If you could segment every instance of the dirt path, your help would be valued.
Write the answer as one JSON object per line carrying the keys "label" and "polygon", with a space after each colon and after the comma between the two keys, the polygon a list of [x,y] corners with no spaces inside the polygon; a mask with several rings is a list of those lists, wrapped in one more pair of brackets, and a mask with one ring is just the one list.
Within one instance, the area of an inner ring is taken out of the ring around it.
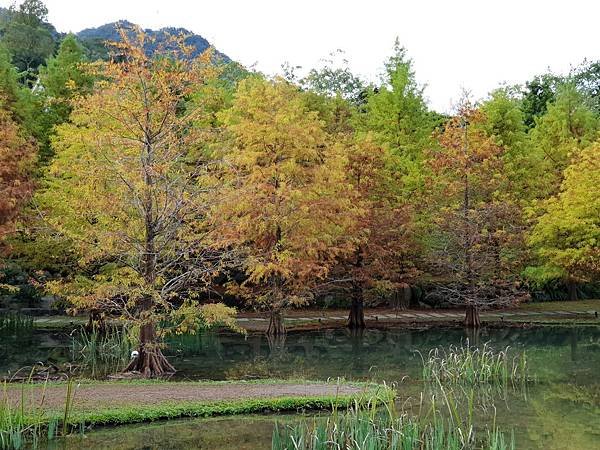
{"label": "dirt path", "polygon": [[[204,402],[208,403],[217,401],[308,397],[341,396],[360,394],[364,389],[358,386],[321,383],[292,384],[284,383],[218,383],[220,384],[171,382],[144,384],[121,382],[117,383],[101,383],[74,385],[73,411],[88,412],[130,406],[136,407],[153,406],[160,404],[176,404],[196,402]],[[24,391],[26,401],[34,405],[43,405],[43,409],[50,411],[61,411],[65,403],[67,386],[63,384],[44,387],[41,385],[33,387],[27,386]],[[12,384],[8,389],[9,398],[16,404],[21,400],[21,386]]]}
{"label": "dirt path", "polygon": [[[523,323],[558,323],[574,321],[600,323],[600,300],[528,303],[515,308],[481,311],[481,317],[484,322],[501,324],[506,322]],[[402,310],[385,307],[378,308],[365,308],[365,319],[370,327],[381,325],[387,326],[399,324],[435,325],[440,323],[451,324],[460,324],[464,317],[464,311],[460,309],[412,309]],[[284,313],[287,330],[306,330],[344,327],[348,314],[348,309],[314,309],[289,310]],[[239,325],[249,331],[258,332],[266,330],[268,323],[268,318],[265,313],[242,311],[237,318]],[[51,316],[35,317],[36,327],[72,327],[86,323],[87,317]]]}
{"label": "dirt path", "polygon": [[[580,321],[599,323],[600,301],[596,299],[596,303],[588,302],[578,309],[566,309],[564,301],[556,307],[565,309],[555,309],[537,310],[533,308],[494,310],[481,311],[480,315],[483,321],[489,323],[504,323],[509,322],[522,323]],[[441,323],[462,323],[464,316],[464,311],[455,309],[435,309],[401,310],[386,308],[370,308],[365,310],[365,319],[369,327],[381,325],[387,326],[397,324],[428,324],[433,325]],[[301,310],[285,312],[285,319],[287,330],[306,329],[331,328],[344,326],[348,314],[347,310]],[[238,317],[238,323],[249,331],[264,331],[268,324],[268,318],[264,317],[259,313],[249,313],[243,312]]]}

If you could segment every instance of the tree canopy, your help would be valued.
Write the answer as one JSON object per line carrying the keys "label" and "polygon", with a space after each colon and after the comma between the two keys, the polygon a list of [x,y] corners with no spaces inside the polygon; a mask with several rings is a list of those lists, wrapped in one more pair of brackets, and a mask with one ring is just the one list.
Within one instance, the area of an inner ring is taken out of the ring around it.
{"label": "tree canopy", "polygon": [[[348,306],[348,327],[364,327],[364,307],[410,295],[412,304],[423,302],[436,306],[461,306],[466,310],[465,325],[478,327],[481,308],[511,305],[547,290],[575,299],[584,287],[599,287],[600,114],[597,61],[586,61],[566,75],[543,73],[520,85],[498,87],[481,100],[463,101],[455,111],[440,113],[431,109],[407,51],[397,41],[378,82],[366,84],[340,52],[299,76],[299,68],[287,65],[286,79],[268,76],[234,62],[210,47],[204,39],[173,27],[146,33],[125,21],[71,35],[61,35],[48,23],[47,10],[41,0],[27,0],[9,10],[0,25],[0,277],[16,266],[37,296],[53,293],[71,314],[86,310],[95,321],[118,317],[132,325],[140,354],[126,368],[153,377],[175,370],[162,353],[167,333],[191,333],[209,324],[236,328],[235,308],[263,310],[270,313],[269,334],[283,335],[285,310],[315,304]],[[98,35],[112,37],[114,42],[96,47]],[[1,288],[6,293],[9,280],[4,276]]]}

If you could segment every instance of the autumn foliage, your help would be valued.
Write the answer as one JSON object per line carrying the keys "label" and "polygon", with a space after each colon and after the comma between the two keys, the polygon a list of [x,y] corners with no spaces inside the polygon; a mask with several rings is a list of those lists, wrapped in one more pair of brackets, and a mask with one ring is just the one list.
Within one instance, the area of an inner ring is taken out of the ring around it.
{"label": "autumn foliage", "polygon": [[[112,60],[89,65],[88,70],[97,80],[92,93],[74,100],[70,122],[58,127],[54,145],[56,157],[50,167],[47,185],[35,198],[46,214],[48,224],[73,242],[82,268],[87,274],[51,283],[52,291],[68,298],[76,308],[102,312],[117,312],[139,328],[140,353],[128,369],[140,372],[147,376],[157,376],[174,370],[160,350],[164,328],[157,329],[159,321],[172,321],[175,331],[194,332],[194,325],[206,311],[195,301],[218,265],[218,258],[202,246],[203,231],[196,218],[207,212],[199,181],[205,171],[204,161],[192,158],[194,149],[200,145],[199,130],[192,126],[200,115],[199,108],[186,108],[186,102],[200,86],[216,75],[210,52],[196,59],[189,58],[191,50],[177,37],[155,57],[148,56],[144,50],[145,36],[140,30],[121,30],[121,41],[113,44]],[[229,308],[222,308],[224,323],[234,311]]]}
{"label": "autumn foliage", "polygon": [[36,158],[36,148],[34,143],[29,139],[23,136],[23,132],[7,112],[0,109],[0,240],[14,230],[14,222],[21,209],[31,196],[33,188],[33,182],[32,173]]}
{"label": "autumn foliage", "polygon": [[411,206],[402,200],[401,193],[402,182],[398,173],[394,171],[396,156],[375,141],[370,133],[356,139],[349,149],[346,173],[352,188],[355,203],[360,206],[363,212],[355,226],[354,232],[357,239],[355,250],[342,266],[340,277],[349,276],[351,288],[349,294],[352,298],[352,306],[348,323],[351,328],[361,328],[365,326],[362,310],[365,295],[371,292],[392,294],[416,279],[418,271],[414,263],[417,249]]}
{"label": "autumn foliage", "polygon": [[278,316],[284,307],[306,305],[312,297],[316,285],[325,278],[338,259],[353,252],[354,242],[348,232],[362,211],[352,201],[350,188],[345,179],[346,159],[343,146],[331,141],[316,113],[306,109],[303,97],[295,86],[281,80],[270,81],[252,78],[240,82],[232,108],[223,115],[230,134],[231,146],[223,158],[223,186],[219,193],[220,201],[212,213],[216,246],[237,248],[243,258],[244,281],[230,283],[229,291],[247,299],[250,303],[275,314],[270,329],[275,335],[284,332]]}
{"label": "autumn foliage", "polygon": [[449,302],[467,306],[466,325],[479,326],[478,308],[484,306],[496,306],[516,303],[524,297],[517,285],[517,274],[512,271],[521,248],[522,237],[520,210],[510,194],[509,181],[505,173],[503,157],[506,150],[484,132],[485,114],[465,101],[460,107],[455,117],[448,121],[439,137],[440,148],[432,151],[428,161],[435,177],[435,184],[432,188],[432,203],[439,209],[435,213],[432,234],[433,252],[436,256],[432,263],[432,271],[444,279],[429,295],[439,295]]}
{"label": "autumn foliage", "polygon": [[[74,35],[65,36],[53,57],[54,39],[47,41],[46,8],[36,0],[32,9],[7,18],[30,21],[33,41],[53,45],[26,49],[14,35],[18,21],[6,28],[0,47],[0,257],[29,275],[42,273],[35,287],[66,302],[68,313],[88,312],[92,324],[116,317],[129,323],[138,339],[138,353],[125,370],[156,377],[176,370],[162,353],[168,333],[193,333],[204,327],[223,326],[240,331],[233,306],[269,313],[268,335],[283,335],[285,310],[317,304],[349,308],[348,327],[365,328],[365,306],[394,302],[411,294],[410,304],[465,308],[465,326],[480,326],[480,309],[509,306],[554,289],[575,299],[582,289],[600,290],[599,201],[600,111],[597,92],[578,77],[497,89],[480,102],[461,101],[456,109],[443,115],[430,109],[406,51],[397,41],[377,84],[368,83],[331,61],[300,79],[288,65],[285,79],[253,72],[210,49],[198,57],[184,36],[168,35],[156,43],[137,27],[121,29],[118,42],[108,43],[106,56],[93,61]],[[2,292],[16,292],[3,278]]]}

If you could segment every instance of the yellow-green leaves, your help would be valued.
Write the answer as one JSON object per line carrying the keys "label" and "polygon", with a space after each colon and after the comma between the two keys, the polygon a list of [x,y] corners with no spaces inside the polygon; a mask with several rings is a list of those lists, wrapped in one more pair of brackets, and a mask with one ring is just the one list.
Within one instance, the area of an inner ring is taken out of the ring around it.
{"label": "yellow-green leaves", "polygon": [[53,144],[56,156],[49,168],[45,187],[35,198],[48,224],[73,243],[86,276],[49,285],[53,292],[61,293],[79,307],[122,312],[129,319],[157,322],[176,306],[178,297],[191,298],[190,285],[195,283],[193,291],[202,290],[213,269],[202,257],[203,221],[207,211],[198,181],[205,169],[205,161],[196,159],[195,149],[201,146],[203,135],[197,127],[201,114],[199,104],[188,102],[202,85],[217,74],[211,63],[210,52],[195,59],[188,58],[190,49],[176,36],[151,58],[144,50],[145,34],[121,32],[121,42],[111,44],[121,57],[88,65],[86,70],[98,80],[90,94],[74,98],[70,121],[58,127]]}
{"label": "yellow-green leaves", "polygon": [[596,143],[580,151],[573,164],[566,169],[563,182],[559,194],[551,198],[545,203],[544,212],[533,229],[529,239],[531,245],[535,248],[548,271],[562,270],[563,275],[587,281],[600,274],[600,143]]}

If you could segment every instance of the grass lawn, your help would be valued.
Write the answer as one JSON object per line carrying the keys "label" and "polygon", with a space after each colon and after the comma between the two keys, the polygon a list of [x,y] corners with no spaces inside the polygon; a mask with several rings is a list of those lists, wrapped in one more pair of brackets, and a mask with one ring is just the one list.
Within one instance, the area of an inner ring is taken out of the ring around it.
{"label": "grass lawn", "polygon": [[574,312],[598,311],[600,315],[600,299],[593,299],[591,300],[567,301],[556,301],[542,302],[526,303],[519,305],[518,310],[541,312],[561,311]]}

